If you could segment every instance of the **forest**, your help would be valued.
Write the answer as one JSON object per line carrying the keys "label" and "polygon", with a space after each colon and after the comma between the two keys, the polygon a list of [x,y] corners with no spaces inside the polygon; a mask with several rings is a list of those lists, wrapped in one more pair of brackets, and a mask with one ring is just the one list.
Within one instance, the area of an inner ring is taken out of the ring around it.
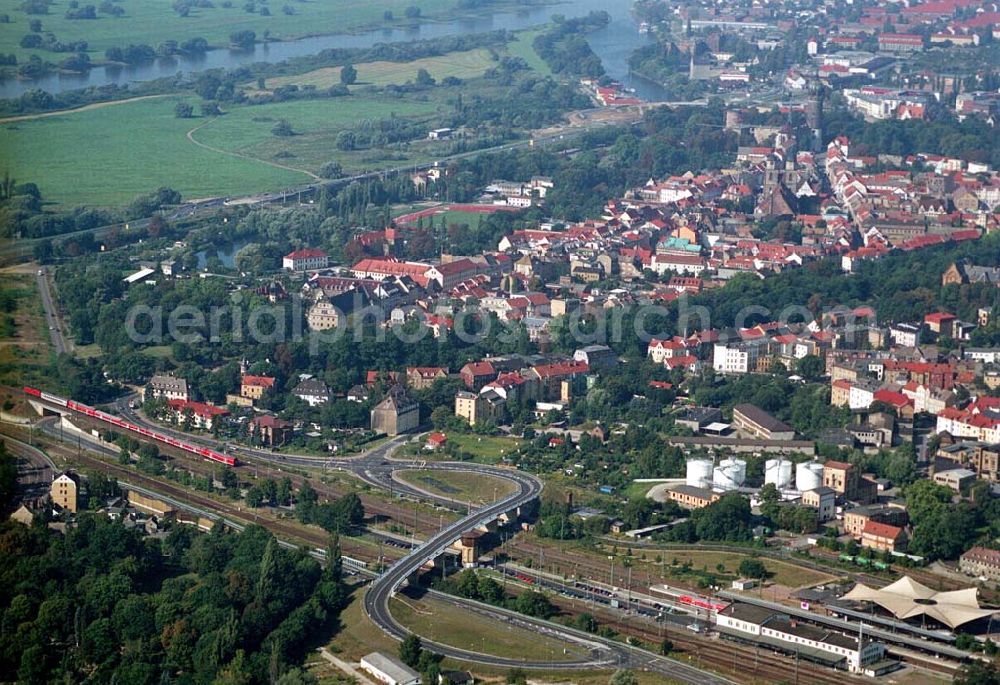
{"label": "forest", "polygon": [[338,540],[333,536],[327,553],[331,563],[324,567],[301,550],[286,550],[265,529],[254,525],[237,534],[218,525],[205,535],[178,523],[161,539],[149,539],[102,514],[82,514],[63,535],[41,523],[28,527],[9,521],[0,526],[0,671],[24,683],[79,682],[113,683],[212,682],[296,685],[316,680],[300,668],[306,651],[337,629],[337,618],[349,592],[343,581]]}

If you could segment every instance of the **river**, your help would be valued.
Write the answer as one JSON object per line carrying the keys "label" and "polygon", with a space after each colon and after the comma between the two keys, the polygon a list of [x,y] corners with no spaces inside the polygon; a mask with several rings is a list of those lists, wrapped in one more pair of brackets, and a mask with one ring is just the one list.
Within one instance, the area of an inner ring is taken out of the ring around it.
{"label": "river", "polygon": [[632,0],[574,0],[568,2],[449,21],[427,22],[411,27],[387,28],[352,34],[339,34],[257,44],[252,50],[215,49],[202,55],[162,58],[141,65],[97,67],[83,74],[50,74],[37,80],[25,81],[13,79],[0,81],[0,98],[14,98],[29,90],[38,88],[54,93],[93,86],[136,84],[144,81],[215,68],[229,69],[259,62],[279,62],[295,57],[312,55],[330,48],[368,48],[380,43],[400,42],[479,33],[502,29],[516,31],[538,26],[547,22],[552,14],[560,13],[568,17],[582,16],[593,10],[606,10],[612,19],[608,26],[587,36],[592,48],[601,57],[607,72],[611,77],[635,89],[637,96],[647,100],[665,100],[663,90],[654,83],[630,75],[626,60],[633,49],[650,40],[639,32],[629,13]]}

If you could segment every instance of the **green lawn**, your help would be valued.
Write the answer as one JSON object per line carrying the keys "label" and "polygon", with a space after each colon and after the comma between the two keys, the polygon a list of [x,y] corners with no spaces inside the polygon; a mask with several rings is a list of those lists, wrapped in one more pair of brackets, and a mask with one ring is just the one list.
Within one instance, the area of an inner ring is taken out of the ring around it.
{"label": "green lawn", "polygon": [[[33,54],[50,61],[59,62],[65,55],[37,49],[27,50],[19,46],[21,38],[28,33],[30,19],[41,19],[43,32],[51,32],[62,43],[88,41],[92,61],[104,60],[104,51],[111,47],[123,47],[130,43],[157,46],[167,40],[182,41],[201,36],[213,47],[228,47],[230,33],[245,30],[254,31],[261,40],[267,30],[272,39],[285,39],[310,35],[344,33],[363,27],[384,24],[383,12],[392,11],[398,22],[404,21],[404,11],[409,5],[418,4],[424,17],[450,15],[454,13],[454,0],[381,0],[377,3],[360,0],[299,0],[269,4],[271,17],[244,11],[245,1],[235,0],[228,9],[218,0],[209,8],[192,7],[188,17],[182,17],[172,10],[173,0],[129,0],[120,4],[127,12],[122,18],[115,18],[99,13],[97,20],[70,20],[65,18],[70,0],[54,0],[47,15],[28,15],[20,9],[21,0],[0,0],[0,14],[8,14],[11,20],[0,32],[0,52],[17,54],[20,63]],[[281,9],[286,4],[294,9],[294,14],[286,16]],[[80,6],[101,4],[80,2]]]}
{"label": "green lawn", "polygon": [[477,230],[481,222],[488,215],[484,213],[475,212],[455,211],[449,210],[434,216],[434,220],[436,225],[440,226],[443,220],[446,226],[453,224],[467,224],[471,230]]}
{"label": "green lawn", "polygon": [[[164,185],[179,189],[186,198],[238,195],[302,185],[312,179],[307,173],[269,166],[268,162],[313,171],[332,159],[339,159],[347,169],[372,168],[399,163],[372,159],[379,151],[340,153],[332,145],[338,131],[365,119],[392,116],[429,116],[437,110],[433,103],[355,96],[343,98],[292,102],[236,108],[217,120],[175,118],[174,107],[181,97],[158,98],[2,125],[0,140],[0,168],[19,180],[36,182],[47,199],[70,206],[123,204],[137,195]],[[286,118],[300,135],[280,139],[269,133],[276,120]],[[222,151],[199,147],[186,138],[189,130],[205,125],[191,135],[198,142]]]}
{"label": "green lawn", "polygon": [[[414,80],[419,69],[425,69],[438,81],[450,76],[465,79],[478,77],[496,64],[487,49],[478,49],[462,52],[456,52],[404,62],[379,61],[355,64],[357,75],[355,89],[370,85],[382,86],[389,85],[401,85]],[[340,83],[341,67],[326,67],[301,74],[270,78],[265,81],[265,88],[270,89],[285,85],[314,86],[321,90]]]}

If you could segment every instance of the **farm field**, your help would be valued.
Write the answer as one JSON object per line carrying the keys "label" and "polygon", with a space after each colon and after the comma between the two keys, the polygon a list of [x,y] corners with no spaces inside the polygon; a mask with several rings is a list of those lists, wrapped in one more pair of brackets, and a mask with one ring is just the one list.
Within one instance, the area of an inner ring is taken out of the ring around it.
{"label": "farm field", "polygon": [[470,502],[474,505],[492,502],[495,498],[501,498],[514,492],[515,486],[508,481],[472,472],[450,472],[435,470],[409,470],[398,473],[398,478],[406,483],[438,495],[465,502]]}
{"label": "farm field", "polygon": [[[22,48],[19,41],[29,30],[29,19],[42,19],[44,32],[51,32],[63,43],[88,41],[92,61],[102,61],[107,48],[143,43],[155,47],[168,40],[182,41],[201,36],[213,47],[227,47],[231,32],[253,30],[261,40],[268,31],[271,39],[288,39],[305,36],[344,33],[367,27],[409,23],[404,17],[405,8],[413,4],[410,0],[381,0],[378,4],[359,0],[299,0],[287,3],[295,12],[290,15],[284,14],[281,3],[270,7],[270,16],[246,12],[242,2],[235,2],[228,8],[218,1],[210,8],[191,6],[188,16],[182,17],[172,9],[173,0],[145,0],[121,3],[126,13],[118,19],[99,12],[96,20],[72,20],[65,18],[70,0],[54,0],[45,15],[28,15],[20,9],[21,0],[0,0],[0,14],[8,14],[11,20],[0,34],[0,52],[16,54],[20,63],[33,54],[57,62],[62,56],[43,50]],[[420,7],[423,18],[454,14],[453,0],[422,0]],[[396,22],[384,22],[383,12],[393,11]]]}
{"label": "farm field", "polygon": [[[309,183],[312,172],[331,159],[339,159],[347,169],[380,166],[370,158],[374,151],[343,153],[333,147],[337,132],[364,119],[382,116],[431,116],[436,110],[435,104],[354,96],[347,98],[287,102],[250,107],[237,107],[218,119],[176,119],[174,105],[186,99],[179,96],[135,101],[117,106],[5,124],[0,129],[0,158],[8,161],[5,167],[17,180],[37,182],[45,198],[67,206],[124,204],[136,196],[162,186],[174,187],[187,198],[249,194]],[[287,119],[299,135],[281,139],[269,133],[278,119]],[[187,136],[196,127],[190,138],[209,147],[200,147]]]}
{"label": "farm field", "polygon": [[[463,52],[454,52],[443,55],[418,59],[408,62],[395,62],[381,61],[360,63],[353,65],[357,71],[357,80],[351,90],[357,90],[369,85],[382,86],[394,84],[399,85],[415,80],[418,69],[425,69],[438,81],[448,77],[464,79],[478,77],[495,65],[489,49],[477,49]],[[325,67],[301,74],[269,78],[265,82],[265,88],[269,90],[284,85],[312,86],[323,89],[340,84],[341,67]]]}

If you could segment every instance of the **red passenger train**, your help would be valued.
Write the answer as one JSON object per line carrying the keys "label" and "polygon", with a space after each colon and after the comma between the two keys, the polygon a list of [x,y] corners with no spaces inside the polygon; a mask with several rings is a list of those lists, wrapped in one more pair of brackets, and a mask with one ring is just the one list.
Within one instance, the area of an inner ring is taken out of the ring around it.
{"label": "red passenger train", "polygon": [[204,447],[191,444],[165,434],[134,424],[81,403],[69,400],[26,386],[22,390],[27,394],[39,398],[47,402],[76,411],[87,416],[109,423],[115,426],[199,456],[211,461],[220,463],[230,466],[235,466],[238,462],[234,457],[225,455]]}

